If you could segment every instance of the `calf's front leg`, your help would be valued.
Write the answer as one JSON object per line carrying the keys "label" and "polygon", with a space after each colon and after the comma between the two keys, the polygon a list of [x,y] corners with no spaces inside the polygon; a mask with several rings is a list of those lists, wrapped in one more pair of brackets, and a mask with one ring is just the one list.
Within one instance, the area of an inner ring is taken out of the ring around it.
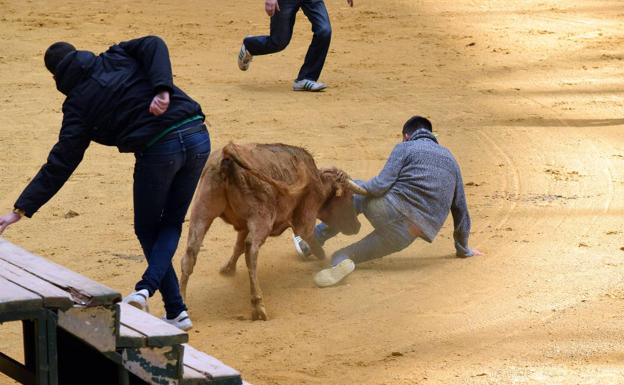
{"label": "calf's front leg", "polygon": [[314,232],[314,221],[308,221],[305,223],[296,225],[294,229],[295,234],[299,235],[310,247],[312,254],[316,256],[320,260],[326,259],[326,255],[324,250],[320,243],[317,239]]}

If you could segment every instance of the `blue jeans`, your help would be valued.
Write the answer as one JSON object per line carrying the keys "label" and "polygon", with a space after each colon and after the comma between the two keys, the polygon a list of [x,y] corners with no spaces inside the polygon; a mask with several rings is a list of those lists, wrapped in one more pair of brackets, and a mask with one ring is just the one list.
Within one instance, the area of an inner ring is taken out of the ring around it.
{"label": "blue jeans", "polygon": [[[392,253],[397,252],[407,247],[417,238],[417,229],[413,223],[383,198],[369,198],[359,195],[354,195],[353,201],[357,214],[363,213],[375,229],[361,240],[337,251],[332,256],[331,263],[333,267],[347,258],[353,260],[356,264],[383,257]],[[320,223],[315,229],[315,236],[322,244],[339,233],[324,223]]]}
{"label": "blue jeans", "polygon": [[135,153],[136,162],[134,173],[134,217],[135,231],[147,260],[148,266],[139,282],[135,285],[135,290],[147,289],[151,297],[157,289],[161,292],[168,318],[174,318],[182,311],[187,310],[180,293],[178,280],[172,262],[180,237],[183,222],[205,163],[211,150],[210,139],[207,130],[185,134],[184,129],[180,129],[141,153]]}
{"label": "blue jeans", "polygon": [[313,38],[306,55],[305,60],[296,80],[306,79],[315,81],[319,79],[329,49],[331,38],[331,26],[328,13],[323,0],[278,0],[280,11],[271,16],[270,31],[270,36],[255,36],[244,38],[244,44],[247,50],[253,55],[264,55],[278,52],[286,48],[291,40],[297,12],[301,8],[312,24]]}

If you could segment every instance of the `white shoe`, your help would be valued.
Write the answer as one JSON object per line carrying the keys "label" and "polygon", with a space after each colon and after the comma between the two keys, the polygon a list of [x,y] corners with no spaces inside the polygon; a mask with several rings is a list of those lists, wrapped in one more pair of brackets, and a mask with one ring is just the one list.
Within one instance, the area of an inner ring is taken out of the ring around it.
{"label": "white shoe", "polygon": [[172,319],[168,319],[166,316],[162,318],[163,320],[171,325],[176,327],[184,331],[187,331],[191,329],[193,325],[187,311],[182,311],[176,318]]}
{"label": "white shoe", "polygon": [[293,83],[293,91],[305,91],[316,92],[324,90],[327,87],[326,84],[306,79],[304,79],[297,81],[295,80]]}
{"label": "white shoe", "polygon": [[238,65],[240,70],[245,71],[249,68],[250,64],[253,59],[253,57],[246,48],[244,44],[244,42],[241,46],[238,57]]}
{"label": "white shoe", "polygon": [[311,255],[311,249],[307,242],[305,241],[299,236],[293,234],[292,238],[295,249],[298,255],[302,258],[306,258]]}
{"label": "white shoe", "polygon": [[148,303],[149,293],[147,289],[144,289],[134,292],[127,296],[123,299],[123,303],[126,303],[143,311],[149,312],[149,308]]}
{"label": "white shoe", "polygon": [[350,259],[346,259],[341,262],[335,266],[322,270],[315,275],[314,280],[315,284],[320,287],[325,287],[332,286],[338,283],[354,271],[355,267],[354,262]]}

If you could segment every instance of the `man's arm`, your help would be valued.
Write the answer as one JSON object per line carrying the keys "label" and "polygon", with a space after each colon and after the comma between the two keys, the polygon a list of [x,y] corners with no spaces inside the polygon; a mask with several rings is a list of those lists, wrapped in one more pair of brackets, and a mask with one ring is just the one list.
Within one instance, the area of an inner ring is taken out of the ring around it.
{"label": "man's arm", "polygon": [[75,114],[65,114],[59,139],[50,152],[46,163],[24,190],[14,205],[16,209],[22,210],[25,216],[30,217],[55,195],[68,179],[83,159],[84,154],[90,143],[90,139],[83,127],[80,118]]}
{"label": "man's arm", "polygon": [[461,174],[458,168],[454,196],[451,207],[451,211],[454,223],[454,238],[456,250],[456,255],[460,257],[467,257],[479,254],[477,251],[474,251],[468,247],[468,241],[471,225],[471,220],[468,211],[463,182]]}
{"label": "man's arm", "polygon": [[160,37],[154,36],[146,36],[144,37],[120,43],[119,46],[129,55],[139,62],[147,73],[155,93],[166,91],[170,93],[174,92],[172,69],[168,48],[166,44]]}
{"label": "man's arm", "polygon": [[370,195],[376,197],[384,195],[394,184],[397,180],[404,163],[405,152],[400,144],[395,146],[386,163],[379,175],[365,182],[359,182],[360,186],[367,190]]}

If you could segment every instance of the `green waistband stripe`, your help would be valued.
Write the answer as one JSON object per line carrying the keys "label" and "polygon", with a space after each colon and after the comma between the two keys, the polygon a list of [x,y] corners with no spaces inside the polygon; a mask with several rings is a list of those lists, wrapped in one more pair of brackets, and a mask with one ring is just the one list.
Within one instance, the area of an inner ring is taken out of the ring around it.
{"label": "green waistband stripe", "polygon": [[156,143],[165,136],[171,132],[182,126],[194,121],[199,120],[203,120],[203,117],[200,115],[196,115],[192,117],[180,122],[173,125],[164,130],[151,140],[149,141],[145,147],[145,149],[147,149]]}

